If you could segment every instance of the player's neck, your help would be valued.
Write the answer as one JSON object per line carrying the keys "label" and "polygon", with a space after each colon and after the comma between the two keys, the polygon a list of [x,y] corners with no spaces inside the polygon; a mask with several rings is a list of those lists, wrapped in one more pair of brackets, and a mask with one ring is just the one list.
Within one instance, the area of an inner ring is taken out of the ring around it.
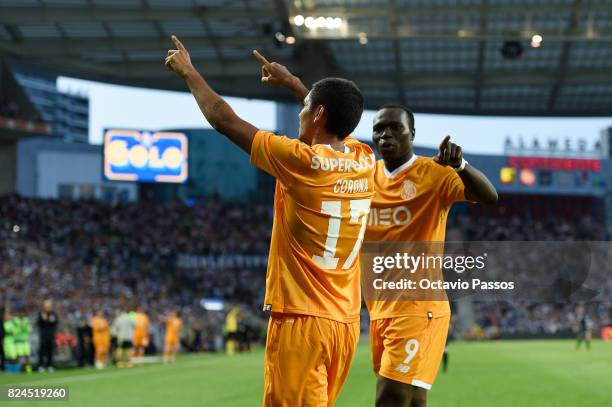
{"label": "player's neck", "polygon": [[319,144],[330,145],[333,149],[337,151],[344,152],[345,150],[345,146],[342,140],[339,140],[337,136],[327,133],[317,134],[313,137],[312,144],[313,145]]}
{"label": "player's neck", "polygon": [[407,162],[413,157],[414,154],[411,150],[409,153],[403,156],[392,159],[384,160],[384,164],[386,169],[390,172],[392,172]]}

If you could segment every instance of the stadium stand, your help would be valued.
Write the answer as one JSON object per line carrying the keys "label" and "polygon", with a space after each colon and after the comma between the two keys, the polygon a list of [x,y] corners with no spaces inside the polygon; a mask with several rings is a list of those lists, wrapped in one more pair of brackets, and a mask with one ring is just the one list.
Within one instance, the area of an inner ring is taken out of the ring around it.
{"label": "stadium stand", "polygon": [[[222,265],[185,267],[179,260],[179,256],[190,256],[267,255],[272,209],[264,205],[255,206],[213,199],[191,207],[181,203],[148,203],[110,204],[93,201],[27,199],[14,195],[0,199],[0,212],[4,214],[1,227],[0,276],[3,282],[0,294],[11,306],[24,307],[34,316],[43,298],[54,298],[62,323],[60,331],[76,336],[80,323],[97,309],[104,309],[109,317],[118,309],[143,304],[152,318],[152,336],[159,352],[163,335],[162,316],[170,309],[181,309],[187,327],[184,331],[184,347],[188,350],[217,350],[222,335],[223,313],[206,311],[198,303],[203,298],[218,298],[233,304],[242,304],[247,313],[261,318],[260,307],[263,300],[265,270],[263,266],[226,267]],[[449,231],[449,236],[461,236],[467,240],[523,240],[532,241],[565,240],[610,240],[604,227],[588,218],[562,221],[546,219],[533,220],[528,227],[519,217],[495,217],[458,214],[453,217]],[[474,310],[480,336],[471,331],[472,339],[520,336],[570,336],[576,324],[576,304],[514,304],[488,302],[475,304]],[[587,305],[596,328],[612,324],[612,306],[610,301]],[[367,317],[364,313],[362,326],[367,328]],[[612,300],[612,285],[606,295]],[[266,322],[259,320],[254,324],[263,326]]]}
{"label": "stadium stand", "polygon": [[[80,202],[27,199],[12,196],[2,198],[0,206],[3,214],[2,251],[1,258],[2,296],[12,304],[35,312],[43,298],[53,298],[64,323],[63,331],[75,332],[79,321],[97,309],[104,309],[110,316],[117,307],[133,307],[144,303],[150,315],[160,318],[170,309],[180,308],[188,327],[201,325],[218,335],[223,315],[204,312],[198,303],[202,297],[212,297],[243,304],[252,309],[259,309],[265,273],[264,269],[177,269],[175,253],[202,254],[220,254],[234,252],[267,254],[271,220],[268,208],[243,206],[212,200],[204,206],[190,208],[182,204],[156,205],[141,203],[116,206],[94,202]],[[17,234],[12,224],[20,226]],[[223,229],[217,222],[223,222]]]}

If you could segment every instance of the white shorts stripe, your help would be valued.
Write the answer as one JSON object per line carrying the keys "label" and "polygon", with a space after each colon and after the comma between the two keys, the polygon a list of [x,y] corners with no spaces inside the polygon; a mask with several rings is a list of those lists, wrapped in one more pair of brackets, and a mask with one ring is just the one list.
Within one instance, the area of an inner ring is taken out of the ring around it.
{"label": "white shorts stripe", "polygon": [[416,379],[413,379],[411,383],[411,385],[423,388],[427,390],[430,390],[432,386],[432,385]]}

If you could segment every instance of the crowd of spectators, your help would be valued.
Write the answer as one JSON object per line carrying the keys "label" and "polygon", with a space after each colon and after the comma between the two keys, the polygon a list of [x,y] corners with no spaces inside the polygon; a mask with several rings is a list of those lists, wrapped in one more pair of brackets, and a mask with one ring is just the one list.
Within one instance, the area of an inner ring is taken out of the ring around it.
{"label": "crowd of spectators", "polygon": [[194,350],[209,348],[222,333],[223,313],[204,310],[199,302],[204,298],[217,298],[230,303],[239,303],[254,314],[261,306],[266,268],[184,269],[176,267],[177,254],[200,256],[242,253],[267,255],[271,226],[271,213],[269,207],[244,205],[212,200],[203,205],[128,203],[113,205],[92,201],[40,200],[8,196],[0,199],[0,281],[0,297],[17,309],[25,308],[32,314],[39,308],[42,299],[53,298],[62,322],[61,330],[73,332],[98,309],[104,310],[110,319],[118,309],[133,309],[139,305],[144,306],[152,320],[152,337],[163,337],[163,317],[171,309],[179,310],[183,316],[186,345]]}
{"label": "crowd of spectators", "polygon": [[575,334],[578,330],[580,318],[584,313],[588,314],[593,323],[595,329],[612,325],[612,302],[594,302],[581,304],[571,303],[544,303],[528,302],[522,303],[484,302],[474,303],[477,317],[477,324],[482,330],[482,338],[513,337],[564,337]]}
{"label": "crowd of spectators", "polygon": [[449,233],[457,232],[461,239],[472,241],[609,241],[611,237],[609,232],[603,222],[598,222],[589,216],[579,217],[575,219],[554,218],[544,219],[532,219],[528,217],[489,217],[467,216],[457,216],[449,221]]}
{"label": "crowd of spectators", "polygon": [[[204,267],[182,268],[177,262],[178,256],[268,255],[273,210],[270,206],[227,202],[217,199],[191,206],[181,203],[127,203],[109,204],[96,201],[47,200],[23,198],[14,195],[0,198],[0,297],[12,306],[36,312],[44,298],[54,298],[56,310],[61,317],[60,331],[75,331],[98,309],[104,310],[111,319],[118,310],[144,306],[152,321],[152,336],[163,336],[163,316],[170,309],[180,310],[183,316],[186,337],[194,350],[205,349],[222,334],[223,313],[205,310],[199,302],[204,298],[218,298],[230,304],[241,304],[247,312],[264,317],[260,311],[264,293],[265,267],[208,268]],[[478,241],[530,241],[607,240],[609,236],[603,226],[588,219],[547,221],[512,218],[485,218],[460,215],[449,221],[448,238]],[[476,318],[482,328],[494,325],[498,332],[536,331],[553,332],[568,328],[574,324],[571,307],[528,303],[522,306],[492,302],[475,306]],[[593,308],[595,323],[609,323],[610,303]]]}
{"label": "crowd of spectators", "polygon": [[[543,220],[524,218],[456,217],[449,228],[447,236],[470,241],[489,242],[494,241],[533,242],[529,245],[519,244],[514,248],[507,245],[508,253],[503,259],[506,263],[501,269],[510,273],[515,281],[546,283],[564,267],[569,271],[571,267],[566,264],[556,267],[558,259],[565,260],[568,256],[578,261],[585,255],[579,252],[584,246],[570,246],[567,242],[592,242],[588,247],[592,250],[606,250],[607,254],[593,255],[587,260],[591,261],[589,275],[585,276],[584,287],[597,289],[596,301],[589,301],[587,291],[585,301],[537,301],[537,295],[523,301],[482,301],[473,303],[477,335],[471,330],[470,335],[486,338],[522,336],[570,335],[577,329],[579,316],[584,313],[588,313],[596,328],[612,325],[612,282],[609,265],[605,260],[610,258],[610,245],[602,243],[611,240],[610,233],[602,222],[596,222],[590,217],[578,217],[572,220],[566,219],[551,219]],[[567,253],[553,253],[553,258],[544,253],[538,254],[533,260],[528,257],[540,250],[548,249],[554,252],[554,247],[565,249]],[[548,242],[566,242],[552,247]],[[540,267],[534,267],[534,260],[538,262]],[[524,249],[521,253],[516,250]]]}

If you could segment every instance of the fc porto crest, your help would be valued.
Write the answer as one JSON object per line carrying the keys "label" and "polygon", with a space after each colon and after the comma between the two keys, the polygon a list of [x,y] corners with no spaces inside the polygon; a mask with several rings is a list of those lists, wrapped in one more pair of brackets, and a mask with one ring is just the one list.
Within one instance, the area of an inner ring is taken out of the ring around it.
{"label": "fc porto crest", "polygon": [[413,182],[409,181],[404,181],[403,186],[401,192],[401,198],[405,200],[409,200],[415,197],[416,195],[416,188]]}

